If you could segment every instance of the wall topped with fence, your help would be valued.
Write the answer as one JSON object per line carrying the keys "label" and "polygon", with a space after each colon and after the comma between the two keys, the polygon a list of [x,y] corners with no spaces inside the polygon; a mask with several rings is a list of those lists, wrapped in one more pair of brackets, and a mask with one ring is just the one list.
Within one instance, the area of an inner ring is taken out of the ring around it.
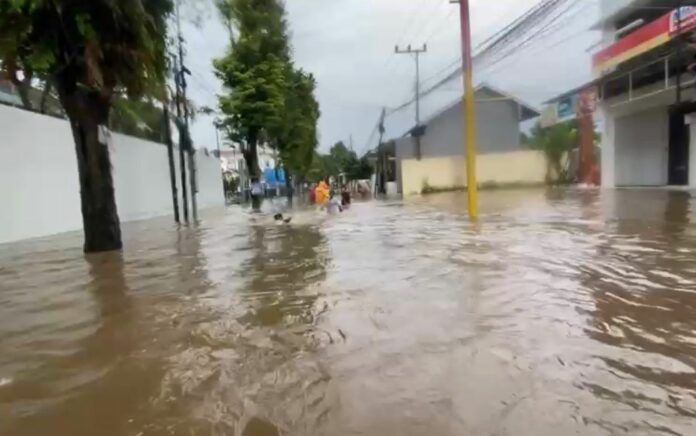
{"label": "wall topped with fence", "polygon": [[[43,236],[82,229],[82,224],[77,165],[73,140],[69,124],[64,120],[6,106],[0,105],[0,202],[0,243]],[[109,143],[118,211],[123,222],[173,214],[172,195],[166,145],[114,133]],[[224,206],[224,197],[219,159],[200,150],[196,153],[199,209]],[[177,185],[180,185],[177,155],[176,162]],[[182,187],[177,186],[180,197]]]}

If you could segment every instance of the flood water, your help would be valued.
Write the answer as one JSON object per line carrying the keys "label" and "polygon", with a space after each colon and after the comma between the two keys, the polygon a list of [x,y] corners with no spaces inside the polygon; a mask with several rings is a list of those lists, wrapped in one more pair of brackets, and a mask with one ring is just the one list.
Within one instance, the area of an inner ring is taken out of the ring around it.
{"label": "flood water", "polygon": [[481,221],[474,225],[467,220],[464,194],[444,194],[408,201],[357,203],[349,212],[330,218],[312,211],[296,212],[292,226],[276,226],[268,216],[251,216],[237,207],[206,216],[198,229],[176,230],[167,218],[126,225],[124,253],[83,257],[80,233],[0,246],[0,436],[298,435],[696,435],[696,202],[686,192],[628,191],[529,190],[481,193]]}

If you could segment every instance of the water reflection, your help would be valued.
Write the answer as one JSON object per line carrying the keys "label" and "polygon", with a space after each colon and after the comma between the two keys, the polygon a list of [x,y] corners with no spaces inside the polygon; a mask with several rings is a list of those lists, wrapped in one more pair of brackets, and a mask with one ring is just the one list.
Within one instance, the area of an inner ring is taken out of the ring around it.
{"label": "water reflection", "polygon": [[[207,292],[199,300],[198,317],[181,326],[190,332],[187,344],[169,356],[161,391],[153,403],[165,424],[146,426],[147,431],[173,431],[177,434],[193,433],[269,435],[305,427],[318,428],[316,421],[324,412],[324,388],[330,379],[327,369],[312,355],[329,342],[331,335],[319,326],[319,318],[326,308],[318,303],[329,259],[324,237],[319,228],[310,226],[277,226],[269,220],[258,219],[247,228],[246,242],[235,240],[239,250],[247,253],[244,257],[231,256],[230,260],[237,262],[241,277],[237,276],[234,282],[207,287]],[[185,420],[170,420],[172,416],[187,416]],[[194,272],[203,269],[189,265]]]}
{"label": "water reflection", "polygon": [[242,269],[250,280],[243,292],[245,301],[251,306],[248,314],[240,322],[264,326],[285,325],[314,325],[314,304],[319,296],[318,285],[322,283],[326,275],[326,268],[329,261],[325,238],[316,227],[308,226],[278,226],[256,225],[251,228],[249,236],[250,244],[253,254],[249,260],[243,264]]}
{"label": "water reflection", "polygon": [[[684,192],[646,193],[641,198],[629,193],[618,201],[631,202],[640,201],[656,207],[643,220],[629,219],[617,221],[616,230],[598,246],[596,261],[582,265],[583,284],[593,293],[594,305],[586,334],[598,343],[607,345],[594,354],[596,373],[577,384],[588,390],[614,411],[607,417],[586,417],[586,420],[610,432],[688,434],[693,431],[696,414],[696,342],[694,337],[696,322],[691,315],[696,307],[696,272],[691,267],[693,240],[688,238],[688,230],[693,228],[690,218],[690,195]],[[635,421],[636,412],[650,414],[651,420]],[[615,404],[622,404],[626,408],[617,408]],[[653,218],[661,225],[653,225]]]}
{"label": "water reflection", "polygon": [[467,220],[465,195],[453,194],[403,201],[356,204],[349,212],[331,218],[309,211],[297,212],[294,224],[280,227],[262,213],[250,216],[238,210],[205,219],[202,227],[177,229],[156,220],[125,226],[127,250],[121,255],[81,256],[79,234],[0,247],[0,434],[27,436],[51,434],[122,436],[177,435],[373,435],[472,434],[529,435],[694,434],[696,430],[696,282],[696,209],[689,193],[549,189],[481,193],[482,219],[474,226]]}

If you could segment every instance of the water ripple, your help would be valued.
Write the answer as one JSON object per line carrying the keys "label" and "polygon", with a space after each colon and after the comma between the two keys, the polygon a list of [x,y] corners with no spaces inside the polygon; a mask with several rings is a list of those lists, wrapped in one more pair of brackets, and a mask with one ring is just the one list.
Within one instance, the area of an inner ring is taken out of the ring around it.
{"label": "water ripple", "polygon": [[556,189],[483,193],[481,199],[482,218],[475,224],[466,219],[465,197],[456,193],[406,201],[356,203],[347,213],[332,217],[307,209],[294,211],[293,225],[277,226],[267,214],[253,215],[236,208],[204,216],[201,227],[176,229],[166,218],[124,225],[125,252],[83,257],[77,233],[0,247],[0,433],[15,436],[54,434],[119,436],[152,435],[498,434],[530,435],[695,434],[696,428],[696,268],[692,265],[696,244],[696,209],[690,196],[659,191],[579,191]]}

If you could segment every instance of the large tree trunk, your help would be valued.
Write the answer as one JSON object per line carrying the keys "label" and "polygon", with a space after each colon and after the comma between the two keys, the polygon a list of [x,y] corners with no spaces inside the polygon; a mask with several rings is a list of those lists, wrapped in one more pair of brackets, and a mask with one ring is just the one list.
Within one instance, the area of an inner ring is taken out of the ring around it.
{"label": "large tree trunk", "polygon": [[286,167],[285,172],[286,196],[288,200],[288,205],[292,206],[294,194],[294,188],[289,171],[288,171]]}
{"label": "large tree trunk", "polygon": [[[258,160],[257,146],[258,136],[252,133],[249,137],[247,147],[243,150],[243,154],[247,168],[248,173],[251,184],[249,184],[253,191],[254,184],[260,182],[261,176]],[[255,211],[260,211],[263,196],[251,194],[252,209]]]}
{"label": "large tree trunk", "polygon": [[258,159],[257,145],[256,140],[252,138],[247,146],[243,151],[243,154],[248,171],[249,177],[252,181],[260,179],[261,175]]}
{"label": "large tree trunk", "polygon": [[116,205],[108,146],[99,134],[100,126],[107,126],[110,106],[109,99],[96,92],[77,87],[69,93],[63,88],[59,87],[61,100],[70,120],[74,139],[78,166],[84,233],[84,252],[98,252],[122,249],[120,224]]}

